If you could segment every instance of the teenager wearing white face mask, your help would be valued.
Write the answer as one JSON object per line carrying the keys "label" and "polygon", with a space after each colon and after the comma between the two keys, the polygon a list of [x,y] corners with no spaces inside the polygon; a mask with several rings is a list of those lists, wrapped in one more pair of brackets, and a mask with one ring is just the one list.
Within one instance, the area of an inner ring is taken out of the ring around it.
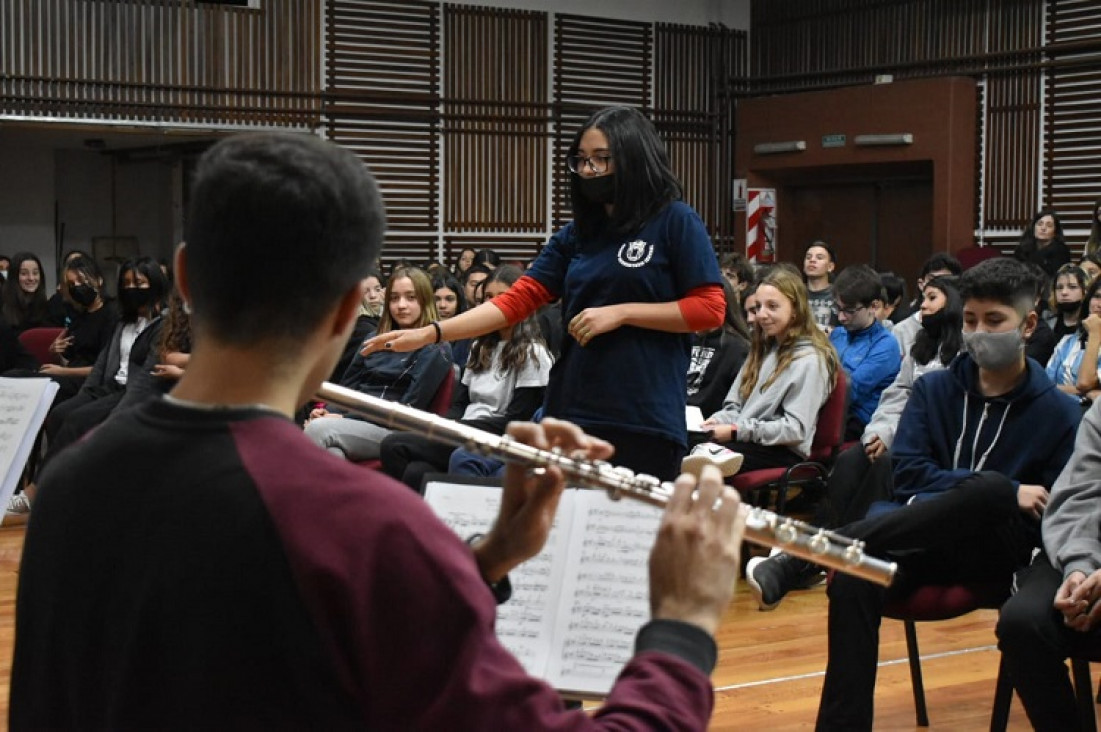
{"label": "teenager wearing white face mask", "polygon": [[[1039,541],[1039,521],[1052,484],[1071,453],[1080,411],[1074,401],[1057,390],[1037,363],[1025,357],[1024,340],[1035,326],[1035,279],[1026,266],[1007,257],[985,261],[964,274],[959,288],[963,299],[965,352],[944,370],[927,374],[916,381],[893,444],[895,500],[874,505],[867,518],[837,529],[839,533],[865,541],[867,553],[897,561],[901,570],[893,592],[930,583],[1003,582],[1008,596],[1013,571],[1026,565]],[[829,589],[829,658],[818,717],[818,729],[871,730],[880,621],[886,590],[866,581],[837,574]],[[805,562],[781,555],[755,568],[755,591],[764,607],[774,607],[801,576]]]}

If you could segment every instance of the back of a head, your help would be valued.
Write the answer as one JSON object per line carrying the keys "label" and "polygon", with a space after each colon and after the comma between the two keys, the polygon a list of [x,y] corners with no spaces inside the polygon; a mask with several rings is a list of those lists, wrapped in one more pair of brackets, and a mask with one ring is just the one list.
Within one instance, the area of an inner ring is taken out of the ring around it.
{"label": "back of a head", "polygon": [[920,278],[925,278],[932,272],[940,272],[947,271],[956,276],[960,276],[964,270],[958,259],[951,255],[943,252],[939,252],[932,255],[924,262],[920,272]]}
{"label": "back of a head", "polygon": [[1015,308],[1023,317],[1033,308],[1037,289],[1037,279],[1028,266],[1014,258],[1002,257],[984,261],[963,273],[960,279],[959,291],[962,300],[965,304],[971,300],[990,300]]}
{"label": "back of a head", "polygon": [[846,306],[868,305],[874,300],[881,300],[883,296],[883,287],[879,274],[868,265],[851,265],[843,270],[837,277],[833,284],[833,290],[836,298]]}
{"label": "back of a head", "polygon": [[906,292],[906,287],[905,280],[893,272],[880,272],[880,279],[887,304],[892,304],[900,302],[905,298]]}
{"label": "back of a head", "polygon": [[235,136],[217,143],[200,159],[191,193],[186,232],[187,275],[195,330],[225,342],[244,345],[270,340],[297,341],[308,334],[351,288],[364,278],[381,250],[385,224],[384,205],[372,175],[355,154],[308,134],[265,133]]}

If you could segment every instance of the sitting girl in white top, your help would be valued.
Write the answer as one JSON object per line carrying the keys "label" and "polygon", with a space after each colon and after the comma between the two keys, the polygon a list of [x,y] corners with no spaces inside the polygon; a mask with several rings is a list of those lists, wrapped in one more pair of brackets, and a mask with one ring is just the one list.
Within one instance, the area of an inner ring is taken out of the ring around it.
{"label": "sitting girl in white top", "polygon": [[833,388],[839,366],[837,354],[824,332],[818,327],[808,305],[806,288],[798,275],[783,267],[776,267],[763,277],[756,291],[757,311],[749,356],[733,384],[722,409],[702,423],[714,442],[743,455],[742,469],[746,471],[793,465],[808,456],[814,436],[818,414]]}

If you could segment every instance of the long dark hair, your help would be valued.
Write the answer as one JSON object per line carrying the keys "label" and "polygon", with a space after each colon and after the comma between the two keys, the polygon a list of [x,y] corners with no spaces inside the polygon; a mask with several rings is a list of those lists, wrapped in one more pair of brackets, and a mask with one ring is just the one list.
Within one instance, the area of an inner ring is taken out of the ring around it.
{"label": "long dark hair", "polygon": [[468,309],[468,304],[465,297],[464,288],[455,277],[449,274],[441,273],[432,278],[432,287],[433,295],[437,290],[446,289],[456,294],[457,306],[455,315],[459,315]]}
{"label": "long dark hair", "polygon": [[1049,245],[1059,242],[1065,244],[1064,230],[1059,216],[1053,209],[1045,209],[1038,212],[1029,223],[1028,228],[1024,231],[1014,252],[1016,259],[1027,260],[1040,249],[1035,236],[1035,225],[1042,218],[1046,216],[1052,217],[1056,229]]}
{"label": "long dark hair", "polygon": [[[502,351],[498,371],[503,374],[522,369],[530,360],[535,358],[535,344],[546,346],[543,337],[533,316],[513,325],[511,335]],[[473,373],[478,373],[488,370],[493,364],[493,354],[501,339],[499,331],[494,331],[480,337],[472,344],[467,368]],[[522,275],[522,271],[517,267],[510,265],[502,265],[493,271],[482,285],[487,288],[491,283],[500,282],[511,287]]]}
{"label": "long dark hair", "polygon": [[943,309],[944,317],[937,337],[933,337],[924,327],[917,332],[910,353],[916,363],[923,365],[927,364],[936,356],[944,364],[949,363],[963,347],[962,326],[963,320],[962,301],[958,288],[958,278],[950,276],[934,277],[926,283],[925,288],[933,287],[945,295],[946,303]]}
{"label": "long dark hair", "polygon": [[[667,204],[682,197],[682,187],[671,169],[666,150],[653,124],[638,109],[622,106],[600,109],[585,122],[575,136],[568,150],[568,155],[577,155],[584,132],[592,128],[598,128],[607,138],[614,168],[615,184],[611,224],[615,231],[624,234],[634,233]],[[592,236],[598,233],[609,220],[603,204],[591,201],[581,193],[578,174],[570,173],[571,202],[576,226],[583,236]]]}
{"label": "long dark hair", "polygon": [[[40,260],[35,254],[28,252],[20,252],[13,255],[9,269],[9,283],[2,289],[2,312],[6,321],[17,331],[44,324],[47,318],[47,299],[45,293],[45,273]],[[38,266],[40,279],[37,289],[32,293],[24,292],[18,281],[21,266],[30,260]]]}

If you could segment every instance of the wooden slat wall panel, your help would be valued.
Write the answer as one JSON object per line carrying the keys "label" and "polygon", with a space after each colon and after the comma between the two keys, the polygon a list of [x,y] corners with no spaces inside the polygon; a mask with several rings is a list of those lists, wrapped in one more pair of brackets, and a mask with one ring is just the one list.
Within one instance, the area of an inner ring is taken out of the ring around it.
{"label": "wooden slat wall panel", "polygon": [[652,24],[558,14],[555,19],[554,80],[555,124],[553,214],[553,227],[560,227],[570,220],[569,174],[565,164],[566,152],[582,123],[594,111],[608,105],[625,105],[646,108],[651,106],[651,72],[653,32]]}
{"label": "wooden slat wall panel", "polygon": [[446,231],[544,232],[547,228],[547,139],[549,134],[547,14],[447,5],[444,14],[444,137],[445,159],[444,218]]}
{"label": "wooden slat wall panel", "polygon": [[406,257],[420,262],[433,253],[438,224],[438,185],[440,128],[438,88],[440,69],[440,5],[433,2],[383,2],[371,0],[326,0],[326,15],[325,126],[329,138],[355,151],[369,164],[377,179],[386,203],[390,232],[385,253],[387,259]]}
{"label": "wooden slat wall panel", "polygon": [[4,0],[0,14],[0,114],[120,121],[299,127],[315,128],[319,122],[320,44],[320,0],[266,0],[258,10],[197,3],[192,0],[115,0],[107,3],[84,0]]}
{"label": "wooden slat wall panel", "polygon": [[732,223],[731,196],[733,137],[730,125],[735,91],[729,88],[729,79],[745,76],[746,33],[733,34],[725,29],[659,24],[655,28],[654,75],[654,120],[668,147],[672,167],[684,186],[685,200],[696,208],[717,239],[729,234]]}
{"label": "wooden slat wall panel", "polygon": [[[1038,205],[1042,142],[1051,132],[1040,111],[1046,103],[1051,120],[1050,94],[1042,101],[1045,69],[1044,0],[753,0],[751,8],[752,43],[749,94],[758,95],[811,90],[844,85],[872,83],[877,74],[892,74],[896,80],[944,75],[969,75],[977,79],[986,105],[980,105],[978,122],[985,158],[975,161],[983,187],[980,237],[1009,248]],[[1059,39],[1065,41],[1098,40],[1097,31],[1082,33],[1084,8],[1097,5],[1085,0],[1060,0],[1046,4],[1064,14],[1077,35]]]}
{"label": "wooden slat wall panel", "polygon": [[[1096,57],[1101,48],[1101,4],[1082,0],[1061,0],[1048,3],[1048,48],[1055,49],[1051,55],[1060,63],[1049,68],[1046,79],[1045,120],[1045,204],[1059,211],[1073,251],[1077,252],[1087,240],[1096,203],[1101,197],[1101,177],[1098,173],[1101,149],[1101,61]],[[1092,41],[1092,48],[1082,45]]]}

